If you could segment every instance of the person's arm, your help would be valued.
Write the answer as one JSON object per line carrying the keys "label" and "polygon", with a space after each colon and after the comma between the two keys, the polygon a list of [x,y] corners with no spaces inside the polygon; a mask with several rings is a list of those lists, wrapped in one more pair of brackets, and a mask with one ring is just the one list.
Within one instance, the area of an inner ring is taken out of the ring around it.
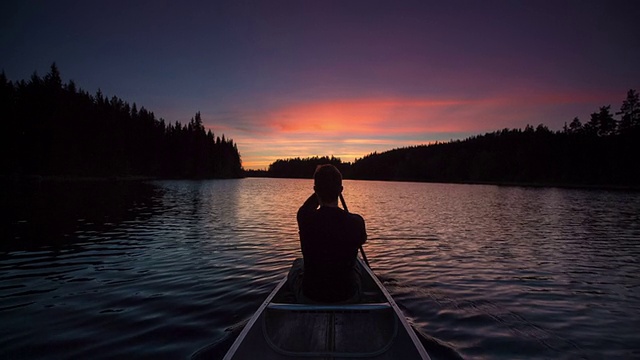
{"label": "person's arm", "polygon": [[319,201],[316,194],[314,192],[304,203],[299,209],[297,213],[297,219],[299,231],[300,240],[301,248],[304,256],[305,252],[305,244],[303,239],[309,236],[309,226],[308,226],[310,218],[313,216],[313,212],[317,209],[319,205]]}
{"label": "person's arm", "polygon": [[304,203],[301,207],[300,210],[315,210],[320,206],[319,201],[317,196],[314,192]]}
{"label": "person's arm", "polygon": [[319,201],[316,194],[314,192],[303,204],[299,209],[297,215],[297,219],[299,226],[309,215],[319,207]]}
{"label": "person's arm", "polygon": [[351,236],[353,240],[358,246],[362,246],[367,240],[367,235],[365,221],[361,215],[352,213],[349,214],[351,223]]}
{"label": "person's arm", "polygon": [[360,216],[361,222],[361,230],[360,245],[364,244],[367,240],[367,235],[365,223],[363,218],[361,217]]}

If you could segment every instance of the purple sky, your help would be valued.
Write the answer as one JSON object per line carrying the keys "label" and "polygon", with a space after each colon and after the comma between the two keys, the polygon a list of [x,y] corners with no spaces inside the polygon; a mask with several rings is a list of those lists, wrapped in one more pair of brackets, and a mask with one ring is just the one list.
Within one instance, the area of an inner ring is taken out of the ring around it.
{"label": "purple sky", "polygon": [[11,1],[0,4],[0,66],[11,80],[28,79],[34,70],[43,76],[55,60],[65,81],[73,79],[79,87],[94,93],[99,87],[103,93],[145,107],[166,120],[186,122],[199,110],[205,124],[217,135],[225,134],[237,143],[246,168],[265,168],[277,158],[335,155],[348,162],[374,151],[460,138],[508,127],[516,128],[543,123],[556,131],[577,116],[584,122],[603,104],[618,110],[629,88],[640,90],[640,1],[270,1]]}

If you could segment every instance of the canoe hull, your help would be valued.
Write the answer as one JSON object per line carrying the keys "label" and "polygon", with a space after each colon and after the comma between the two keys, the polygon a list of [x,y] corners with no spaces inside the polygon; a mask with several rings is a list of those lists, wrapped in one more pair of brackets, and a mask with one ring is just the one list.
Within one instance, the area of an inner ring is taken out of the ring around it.
{"label": "canoe hull", "polygon": [[281,298],[286,290],[286,278],[280,282],[251,319],[228,352],[224,359],[288,359],[297,358],[320,359],[351,359],[356,358],[379,359],[429,359],[428,355],[393,299],[368,267],[358,258],[363,276],[364,302],[356,304],[337,305],[280,303],[273,300]]}

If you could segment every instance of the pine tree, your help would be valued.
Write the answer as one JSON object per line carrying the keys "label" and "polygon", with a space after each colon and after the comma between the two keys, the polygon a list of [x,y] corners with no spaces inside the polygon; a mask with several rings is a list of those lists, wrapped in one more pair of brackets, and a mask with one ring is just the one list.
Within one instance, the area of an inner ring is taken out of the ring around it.
{"label": "pine tree", "polygon": [[618,115],[622,115],[619,124],[618,130],[620,134],[625,134],[640,129],[640,100],[638,92],[632,89],[630,89],[627,94],[627,98],[624,100],[619,112],[615,113]]}
{"label": "pine tree", "polygon": [[54,61],[50,67],[50,72],[44,77],[44,81],[46,85],[56,89],[62,87],[62,81],[60,73],[55,62]]}
{"label": "pine tree", "polygon": [[575,117],[569,125],[568,130],[569,133],[576,134],[581,133],[583,130],[583,126],[581,122],[578,117]]}

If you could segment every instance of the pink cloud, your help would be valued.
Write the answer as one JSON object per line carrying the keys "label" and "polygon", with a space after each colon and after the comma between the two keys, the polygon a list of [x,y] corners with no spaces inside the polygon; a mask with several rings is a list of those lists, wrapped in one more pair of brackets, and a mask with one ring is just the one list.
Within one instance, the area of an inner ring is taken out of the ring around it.
{"label": "pink cloud", "polygon": [[560,128],[549,123],[548,114],[562,113],[562,119],[568,120],[578,115],[568,110],[577,104],[590,103],[602,98],[602,94],[547,93],[524,89],[501,95],[492,94],[485,98],[443,98],[413,97],[363,98],[301,102],[277,107],[261,112],[251,111],[254,115],[242,121],[242,129],[231,124],[217,127],[233,138],[239,146],[245,168],[265,168],[275,160],[283,158],[334,155],[348,162],[374,151],[384,151],[394,148],[449,140],[457,135],[463,137],[506,128],[521,128],[528,123],[535,125],[543,122],[553,128]]}
{"label": "pink cloud", "polygon": [[451,130],[450,124],[446,123],[444,115],[452,108],[470,105],[473,101],[457,100],[402,99],[356,99],[352,100],[322,101],[299,104],[278,109],[270,114],[265,120],[267,126],[277,132],[302,134],[313,133],[320,135],[325,133],[364,134],[400,134],[420,132],[439,132]]}

